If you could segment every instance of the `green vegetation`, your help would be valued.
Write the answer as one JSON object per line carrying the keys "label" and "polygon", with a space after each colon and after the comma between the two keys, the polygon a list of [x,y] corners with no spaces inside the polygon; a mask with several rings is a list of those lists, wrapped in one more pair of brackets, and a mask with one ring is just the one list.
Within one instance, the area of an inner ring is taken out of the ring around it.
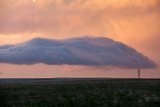
{"label": "green vegetation", "polygon": [[77,80],[54,80],[50,79],[52,80],[35,80],[27,82],[2,82],[0,79],[0,107],[160,107],[160,80],[156,79],[155,80],[143,79],[140,80],[136,79],[113,79],[91,80],[87,79]]}

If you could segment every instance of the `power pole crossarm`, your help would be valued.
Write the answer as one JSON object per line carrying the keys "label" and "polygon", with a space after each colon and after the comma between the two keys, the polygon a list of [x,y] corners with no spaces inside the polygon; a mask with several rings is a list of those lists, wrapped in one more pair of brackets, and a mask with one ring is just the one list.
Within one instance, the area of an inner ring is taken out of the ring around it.
{"label": "power pole crossarm", "polygon": [[140,79],[140,68],[138,68],[138,79]]}

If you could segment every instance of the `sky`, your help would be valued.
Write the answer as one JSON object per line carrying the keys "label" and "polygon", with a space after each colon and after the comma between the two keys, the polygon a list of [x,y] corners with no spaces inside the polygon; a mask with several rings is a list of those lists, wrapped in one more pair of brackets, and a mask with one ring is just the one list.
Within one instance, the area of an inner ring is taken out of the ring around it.
{"label": "sky", "polygon": [[[54,39],[60,39],[72,37],[76,37],[84,35],[88,35],[101,36],[111,38],[115,40],[120,41],[134,48],[140,52],[152,59],[159,65],[160,63],[160,55],[159,57],[160,49],[160,11],[160,0],[0,0],[0,45],[7,44],[14,44],[25,41],[29,40],[35,37],[42,37]],[[35,72],[39,70],[41,65],[33,65],[29,66],[25,65],[24,66],[7,64],[0,64],[0,70],[1,72],[0,77],[31,77],[26,75],[27,71],[22,69],[26,68],[31,67],[30,71],[34,70]],[[132,74],[126,72],[121,75],[110,75],[105,72],[113,73],[118,70],[103,70],[99,69],[93,70],[94,72],[99,74],[99,76],[108,76],[119,77],[125,75],[125,77],[130,77]],[[69,66],[70,70],[66,70],[69,74],[73,76],[84,76],[84,71],[74,74],[75,66]],[[43,65],[47,69],[43,70],[47,72],[51,71],[51,66],[54,69],[60,67],[54,66]],[[89,67],[85,74],[85,75],[90,76],[95,76],[98,74],[90,73],[92,69]],[[152,77],[157,76],[158,69],[153,71],[157,71],[154,76],[150,76]],[[84,70],[84,67],[77,67],[82,71]],[[66,74],[67,72],[62,75],[58,76],[70,76]],[[64,64],[61,68],[66,69]],[[55,75],[60,72],[54,72]],[[10,75],[11,71],[14,75]],[[37,73],[30,74],[36,75]],[[149,75],[145,76],[149,78]],[[98,73],[102,71],[103,73]]]}

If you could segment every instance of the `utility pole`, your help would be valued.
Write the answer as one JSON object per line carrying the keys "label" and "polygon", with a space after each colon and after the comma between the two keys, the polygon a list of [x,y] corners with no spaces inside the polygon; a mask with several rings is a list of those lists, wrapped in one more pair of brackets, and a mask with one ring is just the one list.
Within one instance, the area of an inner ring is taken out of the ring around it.
{"label": "utility pole", "polygon": [[138,79],[140,79],[140,68],[138,68]]}

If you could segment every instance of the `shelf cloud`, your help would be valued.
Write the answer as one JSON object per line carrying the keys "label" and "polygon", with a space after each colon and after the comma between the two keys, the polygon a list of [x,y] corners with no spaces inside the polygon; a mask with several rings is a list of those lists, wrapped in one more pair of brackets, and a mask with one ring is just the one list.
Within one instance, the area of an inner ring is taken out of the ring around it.
{"label": "shelf cloud", "polygon": [[0,45],[4,44],[17,43],[31,39],[37,37],[47,38],[54,39],[62,39],[71,37],[75,37],[78,35],[98,35],[115,39],[116,40],[121,41],[133,47],[156,61],[156,63],[160,64],[160,55],[159,57],[160,49],[160,41],[159,37],[160,33],[160,0],[143,0],[0,0]]}
{"label": "shelf cloud", "polygon": [[99,66],[116,66],[120,67],[139,68],[152,68],[156,67],[156,64],[151,60],[149,58],[138,52],[134,49],[122,43],[108,38],[100,37],[84,36],[82,37],[64,39],[60,40],[56,40],[43,38],[35,38],[26,42],[17,44],[15,45],[6,45],[0,46],[0,61],[1,63],[22,64],[30,64],[43,63],[51,65],[63,65],[61,64],[78,65]]}

